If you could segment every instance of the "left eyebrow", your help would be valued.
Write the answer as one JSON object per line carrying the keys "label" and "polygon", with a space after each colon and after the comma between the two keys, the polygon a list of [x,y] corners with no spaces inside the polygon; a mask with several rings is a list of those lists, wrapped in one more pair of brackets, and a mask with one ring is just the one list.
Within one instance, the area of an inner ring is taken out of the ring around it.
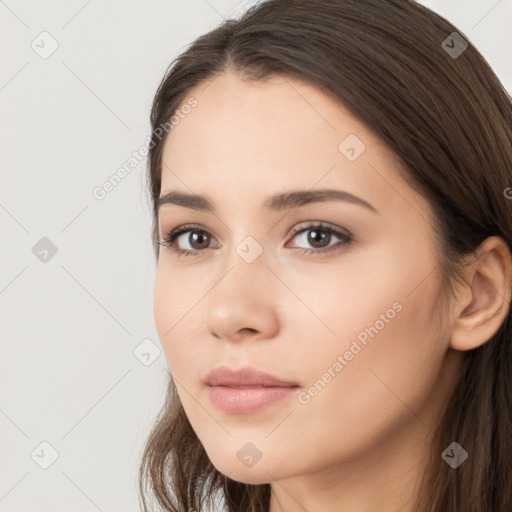
{"label": "left eyebrow", "polygon": [[[268,198],[263,205],[263,211],[281,211],[304,206],[311,203],[333,201],[342,201],[362,206],[378,214],[377,209],[365,200],[349,192],[340,190],[330,189],[322,189],[320,190],[294,191],[275,195]],[[216,213],[216,209],[213,205],[205,196],[174,191],[170,191],[160,196],[157,201],[157,210],[163,205],[168,204],[172,204],[200,211],[211,213]]]}

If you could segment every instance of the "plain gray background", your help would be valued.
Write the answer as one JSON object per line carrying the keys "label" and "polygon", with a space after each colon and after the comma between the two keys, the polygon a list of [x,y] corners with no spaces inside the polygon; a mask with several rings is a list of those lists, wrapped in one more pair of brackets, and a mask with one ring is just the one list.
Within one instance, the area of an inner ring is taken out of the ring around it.
{"label": "plain gray background", "polygon": [[[149,133],[149,109],[155,90],[167,66],[193,39],[250,6],[255,1],[205,0],[132,2],[88,0],[38,2],[9,0],[0,2],[2,57],[0,82],[2,157],[1,164],[0,213],[2,244],[0,271],[1,342],[0,457],[0,512],[83,512],[87,511],[122,512],[139,511],[136,476],[143,443],[164,398],[167,366],[154,324],[152,307],[155,267],[150,240],[151,214],[145,183],[145,162],[140,163],[100,201],[92,194],[147,141]],[[435,0],[422,2],[454,23],[483,54],[512,94],[512,0]]]}

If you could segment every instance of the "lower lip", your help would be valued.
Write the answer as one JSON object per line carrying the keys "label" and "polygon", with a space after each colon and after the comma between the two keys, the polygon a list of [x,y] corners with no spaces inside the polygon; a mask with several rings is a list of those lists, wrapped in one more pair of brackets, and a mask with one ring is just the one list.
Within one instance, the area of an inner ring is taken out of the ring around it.
{"label": "lower lip", "polygon": [[225,386],[210,386],[210,397],[213,404],[226,413],[231,414],[241,414],[254,412],[259,410],[272,403],[289,397],[295,393],[297,387],[253,387],[237,388]]}

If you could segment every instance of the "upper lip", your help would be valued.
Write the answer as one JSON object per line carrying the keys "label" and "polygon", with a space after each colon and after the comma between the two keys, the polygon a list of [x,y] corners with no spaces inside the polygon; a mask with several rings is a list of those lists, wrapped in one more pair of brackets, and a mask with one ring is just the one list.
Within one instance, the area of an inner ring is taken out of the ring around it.
{"label": "upper lip", "polygon": [[270,374],[251,367],[246,367],[236,370],[230,368],[226,366],[221,366],[212,370],[204,379],[204,383],[211,386],[223,386],[236,387],[243,386],[266,387],[294,387],[299,385],[296,383],[280,379]]}

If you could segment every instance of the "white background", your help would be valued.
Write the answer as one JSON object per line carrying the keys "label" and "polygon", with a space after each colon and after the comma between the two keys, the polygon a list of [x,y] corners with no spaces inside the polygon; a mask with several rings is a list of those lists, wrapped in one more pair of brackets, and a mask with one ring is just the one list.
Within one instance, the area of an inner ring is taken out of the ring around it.
{"label": "white background", "polygon": [[[102,201],[93,197],[92,190],[105,182],[145,142],[149,132],[149,108],[157,86],[168,64],[195,38],[255,2],[226,0],[144,1],[57,0],[44,2],[7,0],[0,3],[2,58],[0,84],[2,153],[0,199],[1,252],[0,273],[1,343],[0,396],[0,511],[21,512],[100,511],[104,512],[139,511],[136,477],[143,442],[164,398],[166,363],[163,353],[147,367],[132,352],[145,338],[161,349],[153,319],[152,302],[154,262],[150,239],[150,205],[145,185],[145,163],[138,164]],[[512,92],[512,0],[441,0],[423,2],[453,22],[485,56],[508,90]],[[45,236],[57,247],[57,254],[42,263],[31,250]],[[52,41],[38,37],[45,30],[59,43],[56,51],[45,60],[31,48],[32,41],[48,49]],[[36,463],[50,460],[51,451],[40,442],[50,443],[59,456],[47,470]]]}

